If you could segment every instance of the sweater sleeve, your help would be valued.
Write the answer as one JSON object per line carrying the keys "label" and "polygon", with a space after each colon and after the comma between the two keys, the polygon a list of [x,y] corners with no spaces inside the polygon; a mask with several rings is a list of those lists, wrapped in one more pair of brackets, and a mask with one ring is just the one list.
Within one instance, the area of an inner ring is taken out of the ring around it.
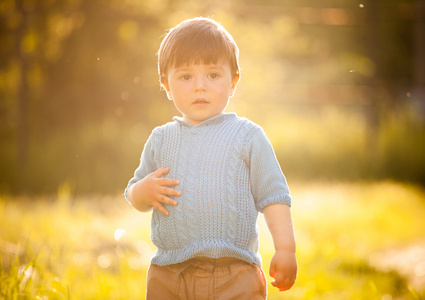
{"label": "sweater sleeve", "polygon": [[274,152],[273,147],[262,129],[260,129],[253,137],[250,144],[250,175],[251,191],[256,203],[256,207],[259,212],[263,212],[263,210],[266,206],[274,204],[285,204],[291,206],[292,202],[285,176],[281,170],[280,166]]}
{"label": "sweater sleeve", "polygon": [[154,151],[155,135],[156,131],[154,130],[146,142],[140,158],[140,163],[137,169],[135,170],[133,178],[131,178],[125,190],[124,195],[127,201],[129,201],[128,197],[127,192],[131,185],[132,185],[139,181],[148,175],[156,170],[154,162]]}

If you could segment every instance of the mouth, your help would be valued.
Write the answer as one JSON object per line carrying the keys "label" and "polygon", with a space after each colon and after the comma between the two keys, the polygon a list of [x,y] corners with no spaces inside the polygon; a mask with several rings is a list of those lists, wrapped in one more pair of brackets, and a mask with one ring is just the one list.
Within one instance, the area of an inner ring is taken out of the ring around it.
{"label": "mouth", "polygon": [[195,105],[205,105],[209,103],[208,101],[202,98],[198,98],[200,99],[196,99],[193,103]]}

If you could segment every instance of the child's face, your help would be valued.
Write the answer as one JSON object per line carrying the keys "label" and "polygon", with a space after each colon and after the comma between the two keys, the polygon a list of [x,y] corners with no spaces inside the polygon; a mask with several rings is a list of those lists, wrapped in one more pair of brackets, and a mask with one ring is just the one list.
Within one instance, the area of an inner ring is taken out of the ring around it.
{"label": "child's face", "polygon": [[239,76],[232,77],[230,66],[226,61],[222,60],[214,64],[195,64],[183,65],[177,68],[173,67],[169,68],[167,78],[162,83],[166,90],[169,99],[173,101],[176,107],[182,114],[185,121],[195,126],[205,120],[222,113],[227,105],[230,97],[233,95]]}

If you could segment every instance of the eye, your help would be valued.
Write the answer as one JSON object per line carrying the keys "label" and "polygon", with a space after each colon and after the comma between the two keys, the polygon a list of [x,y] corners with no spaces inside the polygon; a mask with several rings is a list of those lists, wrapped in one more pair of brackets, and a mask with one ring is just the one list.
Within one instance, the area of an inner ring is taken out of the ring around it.
{"label": "eye", "polygon": [[182,79],[186,81],[191,79],[191,75],[187,74],[185,74],[181,76],[181,80]]}
{"label": "eye", "polygon": [[212,72],[208,74],[209,78],[214,79],[215,79],[219,77],[219,74],[215,72]]}

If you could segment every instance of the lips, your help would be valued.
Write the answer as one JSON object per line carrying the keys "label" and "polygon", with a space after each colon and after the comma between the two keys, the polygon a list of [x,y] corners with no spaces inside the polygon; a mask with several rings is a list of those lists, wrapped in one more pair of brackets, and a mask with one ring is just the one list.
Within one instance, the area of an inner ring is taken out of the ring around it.
{"label": "lips", "polygon": [[193,104],[198,105],[204,105],[209,103],[207,100],[203,99],[196,99],[193,103]]}

